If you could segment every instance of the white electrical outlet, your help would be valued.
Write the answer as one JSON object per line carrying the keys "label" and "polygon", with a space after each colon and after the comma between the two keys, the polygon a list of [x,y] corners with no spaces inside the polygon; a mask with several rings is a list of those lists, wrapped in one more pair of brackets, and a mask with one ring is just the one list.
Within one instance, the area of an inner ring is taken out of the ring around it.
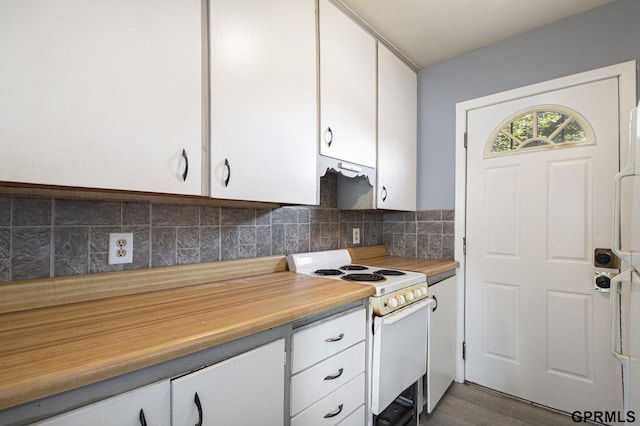
{"label": "white electrical outlet", "polygon": [[133,233],[109,233],[109,240],[108,264],[124,264],[133,262]]}
{"label": "white electrical outlet", "polygon": [[360,244],[360,228],[353,228],[353,244]]}

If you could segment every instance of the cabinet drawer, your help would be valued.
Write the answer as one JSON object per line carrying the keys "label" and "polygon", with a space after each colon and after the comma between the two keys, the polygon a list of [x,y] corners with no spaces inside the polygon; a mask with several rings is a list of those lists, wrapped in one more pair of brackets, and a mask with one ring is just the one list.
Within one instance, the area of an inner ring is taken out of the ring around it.
{"label": "cabinet drawer", "polygon": [[366,319],[365,308],[346,315],[338,317],[314,326],[295,332],[292,339],[292,374],[296,373],[365,339]]}
{"label": "cabinet drawer", "polygon": [[[335,425],[346,419],[346,425],[352,424],[351,420],[351,414],[361,408],[363,413],[362,417],[364,420],[364,411],[363,406],[365,399],[365,379],[364,372],[348,383],[291,419],[291,426],[298,426]],[[364,425],[364,421],[362,422],[353,424]]]}
{"label": "cabinet drawer", "polygon": [[365,343],[362,342],[292,377],[291,382],[291,414],[295,415],[307,407],[351,380],[365,370]]}

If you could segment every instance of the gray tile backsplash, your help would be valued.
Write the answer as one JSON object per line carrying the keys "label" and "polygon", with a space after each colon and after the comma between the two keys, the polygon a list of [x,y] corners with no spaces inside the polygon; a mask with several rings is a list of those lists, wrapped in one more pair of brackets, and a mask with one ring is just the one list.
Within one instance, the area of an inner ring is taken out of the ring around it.
{"label": "gray tile backsplash", "polygon": [[383,240],[387,247],[388,254],[393,255],[410,257],[454,260],[454,210],[430,210],[428,211],[384,213]]}
{"label": "gray tile backsplash", "polygon": [[[153,267],[214,261],[351,247],[353,228],[360,228],[361,245],[387,244],[389,254],[416,257],[453,258],[453,211],[393,212],[369,211],[342,211],[337,209],[337,185],[335,175],[329,174],[321,179],[321,206],[284,206],[276,209],[226,208],[205,206],[152,204],[144,202],[95,201],[0,196],[0,282]],[[107,265],[108,237],[110,232],[132,232],[134,236],[133,264]]]}

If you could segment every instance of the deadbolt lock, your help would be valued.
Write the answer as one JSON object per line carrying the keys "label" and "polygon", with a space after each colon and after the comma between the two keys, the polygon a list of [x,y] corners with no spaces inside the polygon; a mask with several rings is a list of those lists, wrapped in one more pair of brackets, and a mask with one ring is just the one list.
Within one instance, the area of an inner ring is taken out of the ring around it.
{"label": "deadbolt lock", "polygon": [[611,249],[597,248],[594,251],[594,266],[599,268],[618,269],[619,267],[619,260],[617,256],[613,253]]}

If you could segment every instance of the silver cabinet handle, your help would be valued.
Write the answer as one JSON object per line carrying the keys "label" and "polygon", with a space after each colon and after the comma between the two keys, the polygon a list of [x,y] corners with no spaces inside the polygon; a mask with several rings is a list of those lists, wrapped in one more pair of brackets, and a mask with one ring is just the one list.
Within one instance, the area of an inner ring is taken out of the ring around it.
{"label": "silver cabinet handle", "polygon": [[334,337],[325,339],[325,342],[329,342],[329,343],[333,342],[337,342],[342,340],[344,337],[344,333],[340,333],[337,337]]}

